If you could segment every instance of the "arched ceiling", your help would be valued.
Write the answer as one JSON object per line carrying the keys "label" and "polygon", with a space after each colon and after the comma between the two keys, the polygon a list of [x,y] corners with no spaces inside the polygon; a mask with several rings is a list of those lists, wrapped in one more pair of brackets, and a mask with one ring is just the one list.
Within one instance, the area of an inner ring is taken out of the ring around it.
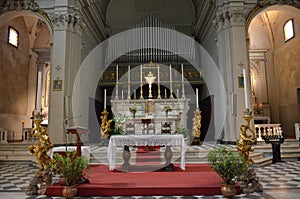
{"label": "arched ceiling", "polygon": [[255,49],[273,49],[275,41],[276,35],[276,31],[283,35],[283,24],[287,18],[300,18],[299,10],[291,6],[275,5],[276,6],[271,6],[263,10],[259,13],[252,19],[248,29],[248,33],[250,37],[250,48]]}
{"label": "arched ceiling", "polygon": [[111,0],[109,5],[107,9],[107,13],[106,17],[107,23],[111,30],[111,34],[115,34],[125,30],[143,21],[147,16],[151,14],[155,16],[160,21],[164,24],[174,25],[176,30],[186,34],[191,35],[192,33],[192,24],[195,16],[195,12],[192,0],[125,0]]}

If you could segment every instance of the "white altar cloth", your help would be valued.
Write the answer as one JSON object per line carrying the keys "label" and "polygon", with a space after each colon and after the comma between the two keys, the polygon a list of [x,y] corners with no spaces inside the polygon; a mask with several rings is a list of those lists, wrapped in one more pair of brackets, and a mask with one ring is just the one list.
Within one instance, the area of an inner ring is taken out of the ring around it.
{"label": "white altar cloth", "polygon": [[170,146],[180,146],[181,148],[181,159],[180,168],[185,171],[185,144],[183,135],[179,134],[177,135],[114,135],[110,137],[110,139],[108,149],[108,160],[110,165],[109,169],[112,170],[116,168],[115,161],[116,147],[119,146],[125,146],[123,145],[132,146],[163,146],[161,145]]}

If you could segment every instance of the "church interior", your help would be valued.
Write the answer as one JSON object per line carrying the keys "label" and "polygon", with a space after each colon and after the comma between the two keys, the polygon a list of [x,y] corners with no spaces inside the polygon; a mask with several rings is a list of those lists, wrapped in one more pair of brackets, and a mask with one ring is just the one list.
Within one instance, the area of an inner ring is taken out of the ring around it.
{"label": "church interior", "polygon": [[[47,161],[29,148],[43,139],[40,135],[47,136],[43,144],[48,146],[43,157],[54,154],[55,149],[59,152],[78,147],[82,156],[86,156],[92,165],[110,165],[106,172],[112,172],[120,163],[127,172],[134,158],[138,158],[138,150],[160,151],[169,166],[172,160],[183,171],[191,164],[207,162],[207,154],[216,146],[225,146],[243,155],[247,159],[252,158],[256,173],[265,189],[253,197],[274,198],[289,191],[276,192],[277,187],[268,184],[273,178],[262,173],[266,167],[298,167],[300,156],[299,136],[300,132],[300,58],[298,54],[300,50],[300,2],[295,0],[102,0],[0,0],[0,106],[0,165],[4,167],[11,165],[18,166],[23,161],[37,164],[42,170]],[[299,193],[299,172],[291,181],[283,182],[282,187],[289,186],[291,199]],[[0,179],[0,195],[21,190],[5,188]],[[193,193],[187,191],[185,196],[198,195]],[[24,182],[23,193],[28,183]],[[176,196],[176,192],[165,194]],[[159,196],[164,196],[163,190]],[[170,167],[163,168],[169,171]]]}

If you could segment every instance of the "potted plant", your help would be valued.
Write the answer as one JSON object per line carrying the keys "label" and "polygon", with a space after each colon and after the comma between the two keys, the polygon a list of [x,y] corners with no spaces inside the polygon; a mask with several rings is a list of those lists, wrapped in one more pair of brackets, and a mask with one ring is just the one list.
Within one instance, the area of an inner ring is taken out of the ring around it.
{"label": "potted plant", "polygon": [[237,152],[228,150],[224,147],[219,147],[221,148],[216,148],[209,152],[208,155],[208,161],[214,171],[216,171],[224,181],[224,182],[221,188],[221,193],[226,197],[231,197],[235,195],[236,193],[235,184],[237,180],[237,178],[241,175],[247,170],[248,166],[246,162],[242,156]]}
{"label": "potted plant", "polygon": [[74,198],[77,194],[77,185],[78,185],[84,182],[87,178],[89,168],[89,163],[85,156],[76,156],[76,151],[71,151],[73,152],[67,152],[65,157],[60,154],[56,153],[53,156],[52,162],[51,166],[54,173],[61,175],[63,177],[64,181],[62,184],[64,187],[62,194],[65,198]]}

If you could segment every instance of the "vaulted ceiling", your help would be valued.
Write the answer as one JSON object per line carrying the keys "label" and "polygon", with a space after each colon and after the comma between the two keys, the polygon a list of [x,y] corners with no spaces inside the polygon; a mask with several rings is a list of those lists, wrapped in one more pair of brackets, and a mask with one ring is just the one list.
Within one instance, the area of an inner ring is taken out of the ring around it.
{"label": "vaulted ceiling", "polygon": [[[210,16],[208,12],[212,13],[215,3],[213,0],[125,0],[102,0],[100,1],[90,0],[94,3],[97,9],[100,13],[102,19],[105,23],[110,35],[118,33],[125,30],[141,22],[150,14],[154,16],[163,23],[175,26],[176,30],[188,35],[196,35],[202,31],[200,27]],[[82,0],[87,2],[88,0]]]}

